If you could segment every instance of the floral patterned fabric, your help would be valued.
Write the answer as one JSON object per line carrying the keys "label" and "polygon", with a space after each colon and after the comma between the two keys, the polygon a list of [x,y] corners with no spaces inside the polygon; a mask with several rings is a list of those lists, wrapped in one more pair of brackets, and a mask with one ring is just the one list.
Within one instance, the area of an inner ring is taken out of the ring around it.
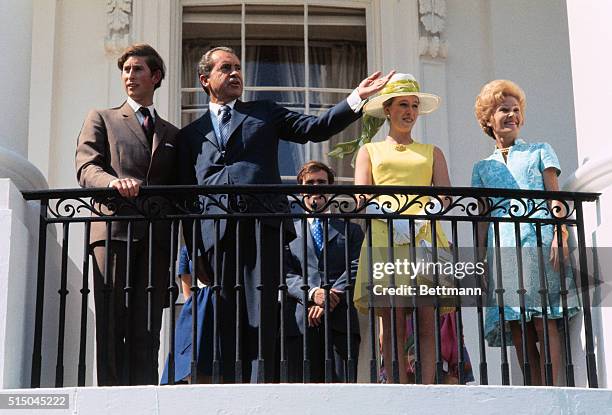
{"label": "floral patterned fabric", "polygon": [[[544,169],[553,168],[560,174],[560,168],[557,156],[551,146],[546,143],[528,143],[518,138],[508,152],[506,162],[498,149],[489,157],[476,163],[473,168],[472,187],[516,189],[545,190],[543,175]],[[555,272],[549,260],[550,248],[554,233],[553,225],[541,225],[541,253],[544,274],[540,276],[540,258],[537,241],[537,229],[535,223],[520,223],[520,241],[522,260],[522,274],[525,291],[526,321],[542,315],[542,303],[540,291],[543,284],[548,291],[546,298],[548,318],[558,319],[563,317],[561,276],[559,272]],[[504,318],[506,322],[520,320],[519,281],[514,223],[499,223],[499,239],[501,266],[501,280],[504,290]],[[501,346],[501,333],[499,309],[495,291],[498,287],[496,269],[494,225],[492,223],[488,228],[487,253],[489,267],[488,280],[488,307],[486,311],[485,336],[490,346]],[[530,218],[551,218],[546,200],[507,200],[495,199],[493,202],[496,207],[490,214],[495,217],[521,216],[528,212]],[[565,264],[563,280],[568,291],[567,300],[569,317],[574,315],[578,312],[579,303],[573,274],[570,265]],[[505,330],[507,346],[513,344],[506,324]]]}

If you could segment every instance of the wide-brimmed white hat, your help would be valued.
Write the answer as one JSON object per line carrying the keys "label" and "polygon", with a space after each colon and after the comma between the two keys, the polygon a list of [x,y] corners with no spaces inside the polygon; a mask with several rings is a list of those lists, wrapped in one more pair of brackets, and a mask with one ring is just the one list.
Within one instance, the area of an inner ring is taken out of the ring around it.
{"label": "wide-brimmed white hat", "polygon": [[396,73],[391,78],[384,88],[380,92],[380,93],[366,103],[364,107],[364,113],[377,118],[385,118],[385,114],[383,105],[385,101],[398,96],[415,96],[419,97],[419,114],[427,114],[433,112],[439,107],[441,100],[439,96],[432,94],[420,92],[419,85],[414,76],[410,74]]}

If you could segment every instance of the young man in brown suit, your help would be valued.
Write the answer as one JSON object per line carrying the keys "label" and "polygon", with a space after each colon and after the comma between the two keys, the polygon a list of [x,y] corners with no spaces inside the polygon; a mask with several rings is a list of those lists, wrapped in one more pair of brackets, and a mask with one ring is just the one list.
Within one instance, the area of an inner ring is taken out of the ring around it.
{"label": "young man in brown suit", "polygon": [[[128,241],[128,222],[113,222],[107,229],[107,222],[92,222],[90,240],[94,273],[94,295],[96,315],[97,371],[99,385],[132,385],[157,383],[157,361],[162,309],[168,286],[168,272],[170,260],[170,227],[168,223],[155,222],[150,226],[144,221],[132,222],[131,242]],[[176,183],[177,160],[176,153],[176,136],[178,129],[158,115],[153,106],[154,91],[161,85],[165,72],[163,60],[150,45],[136,44],[128,47],[117,61],[127,99],[120,107],[103,110],[93,110],[89,112],[79,135],[76,153],[77,180],[82,187],[113,187],[124,198],[138,201],[140,187],[146,185],[167,185]],[[119,208],[117,215],[136,213]],[[130,268],[127,263],[127,248],[130,247]],[[153,247],[149,253],[149,241]]]}

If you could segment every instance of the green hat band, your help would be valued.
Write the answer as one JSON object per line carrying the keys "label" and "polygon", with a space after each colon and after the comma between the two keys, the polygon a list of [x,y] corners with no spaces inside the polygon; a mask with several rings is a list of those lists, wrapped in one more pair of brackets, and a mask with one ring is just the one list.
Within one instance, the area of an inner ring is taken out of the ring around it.
{"label": "green hat band", "polygon": [[411,80],[400,80],[396,81],[390,82],[381,90],[380,95],[383,95],[395,93],[418,93],[420,90],[418,82]]}

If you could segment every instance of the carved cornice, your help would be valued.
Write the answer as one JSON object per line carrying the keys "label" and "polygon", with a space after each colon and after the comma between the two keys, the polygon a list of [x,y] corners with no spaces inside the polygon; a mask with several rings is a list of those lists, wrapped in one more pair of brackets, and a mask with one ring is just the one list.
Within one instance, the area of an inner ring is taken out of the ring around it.
{"label": "carved cornice", "polygon": [[112,56],[118,55],[131,43],[130,38],[130,25],[132,14],[132,0],[107,0],[107,6],[106,10],[107,18],[107,32],[104,45],[106,53]]}
{"label": "carved cornice", "polygon": [[444,39],[443,34],[445,28],[447,11],[446,0],[419,0],[419,10],[420,30],[419,49],[420,55],[432,58],[446,59],[448,53],[448,42]]}

